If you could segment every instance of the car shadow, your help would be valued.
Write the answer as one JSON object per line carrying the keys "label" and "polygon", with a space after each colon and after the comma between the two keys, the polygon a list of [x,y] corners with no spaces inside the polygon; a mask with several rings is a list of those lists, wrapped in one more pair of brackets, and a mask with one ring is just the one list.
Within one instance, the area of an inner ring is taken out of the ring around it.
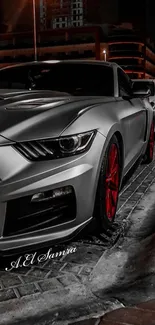
{"label": "car shadow", "polygon": [[98,292],[98,296],[109,299],[113,298],[118,300],[125,305],[131,306],[150,299],[155,299],[155,217],[154,219],[155,211],[155,203],[154,203],[148,213],[147,218],[144,219],[138,230],[136,226],[135,233],[132,226],[133,232],[127,231],[127,235],[123,238],[123,250],[127,253],[128,257],[126,262],[121,269],[118,270],[119,274],[118,273],[117,280],[110,287],[104,290],[104,289]]}

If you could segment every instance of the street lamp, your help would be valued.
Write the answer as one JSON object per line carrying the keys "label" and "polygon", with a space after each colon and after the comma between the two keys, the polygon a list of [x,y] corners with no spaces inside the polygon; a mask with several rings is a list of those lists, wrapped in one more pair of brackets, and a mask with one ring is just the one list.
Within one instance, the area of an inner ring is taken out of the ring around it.
{"label": "street lamp", "polygon": [[107,54],[106,50],[103,50],[104,57],[104,61],[108,60],[107,59]]}
{"label": "street lamp", "polygon": [[33,1],[33,32],[34,46],[34,60],[37,61],[37,43],[36,28],[36,7],[35,0],[31,0]]}

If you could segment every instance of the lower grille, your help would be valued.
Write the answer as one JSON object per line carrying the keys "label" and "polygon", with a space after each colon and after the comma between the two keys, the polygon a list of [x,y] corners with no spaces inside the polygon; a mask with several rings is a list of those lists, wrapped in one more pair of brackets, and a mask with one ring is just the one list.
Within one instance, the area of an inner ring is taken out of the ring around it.
{"label": "lower grille", "polygon": [[6,218],[4,228],[3,237],[11,236],[43,229],[51,227],[63,223],[74,220],[76,217],[76,201],[74,189],[70,186],[55,190],[62,195],[53,195],[54,191],[48,191],[44,192],[45,197],[44,201],[32,202],[32,196],[29,196],[13,200],[8,201],[7,205]]}

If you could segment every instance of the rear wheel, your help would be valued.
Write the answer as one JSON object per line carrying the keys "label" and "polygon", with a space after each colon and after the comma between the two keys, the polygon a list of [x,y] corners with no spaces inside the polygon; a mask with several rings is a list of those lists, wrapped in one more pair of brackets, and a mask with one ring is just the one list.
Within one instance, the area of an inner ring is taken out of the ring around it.
{"label": "rear wheel", "polygon": [[97,191],[94,211],[94,215],[96,219],[98,227],[100,231],[106,230],[110,227],[114,220],[117,208],[118,197],[119,193],[121,173],[121,167],[120,150],[118,141],[115,135],[111,139],[105,154],[102,164],[99,179]]}
{"label": "rear wheel", "polygon": [[144,159],[143,163],[148,164],[152,162],[153,158],[154,142],[154,122],[152,122],[151,126],[149,139],[148,144],[144,158]]}

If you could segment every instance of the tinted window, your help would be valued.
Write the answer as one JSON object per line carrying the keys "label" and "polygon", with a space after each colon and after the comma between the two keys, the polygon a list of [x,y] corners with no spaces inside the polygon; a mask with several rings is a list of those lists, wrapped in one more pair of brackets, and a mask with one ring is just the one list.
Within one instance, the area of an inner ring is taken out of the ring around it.
{"label": "tinted window", "polygon": [[131,95],[132,93],[132,82],[128,75],[127,74],[122,71],[124,70],[118,69],[118,76],[119,92],[119,96],[121,97],[127,95]]}
{"label": "tinted window", "polygon": [[0,88],[15,89],[27,89],[25,88],[29,87],[28,82],[28,78],[29,68],[25,66],[26,67],[8,68],[0,71]]}
{"label": "tinted window", "polygon": [[13,68],[14,67],[1,71],[0,72],[0,88],[33,89],[42,89],[58,91],[67,92],[73,95],[82,96],[86,95],[95,96],[113,96],[114,94],[113,70],[111,67],[92,64],[78,63],[79,64],[71,63],[57,63],[48,65],[50,64],[31,65],[23,67]]}

